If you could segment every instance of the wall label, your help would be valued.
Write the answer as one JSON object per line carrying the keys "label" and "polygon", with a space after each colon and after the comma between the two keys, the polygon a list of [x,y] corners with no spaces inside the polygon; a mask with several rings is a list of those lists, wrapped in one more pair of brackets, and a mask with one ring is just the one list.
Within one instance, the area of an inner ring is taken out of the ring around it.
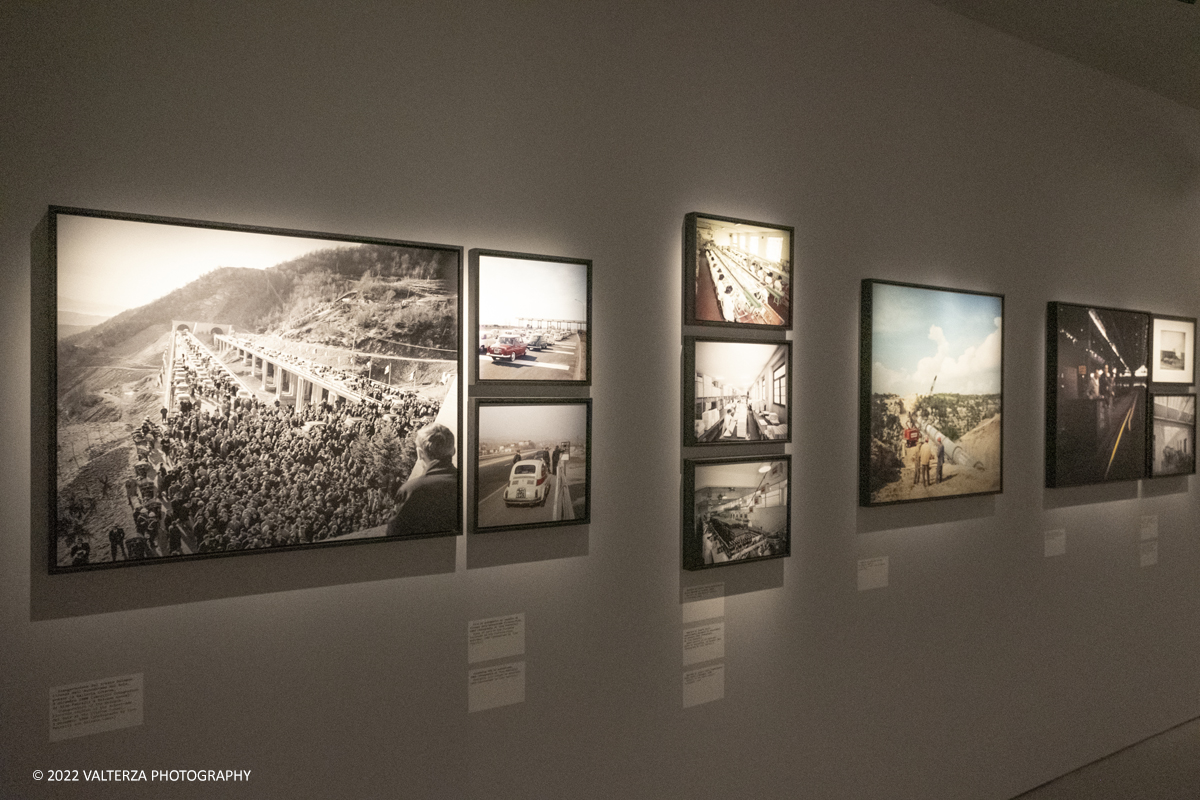
{"label": "wall label", "polygon": [[126,675],[54,687],[49,690],[49,741],[58,741],[90,734],[143,725],[143,673]]}

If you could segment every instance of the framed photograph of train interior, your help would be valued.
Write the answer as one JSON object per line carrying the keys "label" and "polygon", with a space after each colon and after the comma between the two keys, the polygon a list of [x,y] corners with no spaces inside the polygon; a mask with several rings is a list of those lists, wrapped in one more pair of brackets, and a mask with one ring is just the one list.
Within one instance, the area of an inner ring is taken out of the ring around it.
{"label": "framed photograph of train interior", "polygon": [[475,440],[473,529],[475,533],[585,524],[590,523],[591,425],[591,399],[505,399],[479,398],[474,401]]}
{"label": "framed photograph of train interior", "polygon": [[1152,411],[1152,423],[1150,427],[1149,456],[1149,474],[1151,478],[1196,474],[1195,448],[1196,444],[1196,394],[1150,394],[1150,407]]}
{"label": "framed photograph of train interior", "polygon": [[1191,318],[1153,315],[1152,320],[1150,379],[1152,384],[1192,385],[1195,381],[1195,356],[1196,318]]}
{"label": "framed photograph of train interior", "polygon": [[684,230],[684,323],[688,325],[705,325],[788,330],[792,329],[794,228],[694,212],[686,215]]}
{"label": "framed photograph of train interior", "polygon": [[694,378],[684,386],[683,446],[743,443],[790,442],[791,412],[790,386],[792,345],[789,341],[731,340],[684,337],[684,374]]}
{"label": "framed photograph of train interior", "polygon": [[862,282],[860,329],[860,422],[859,443],[860,505],[869,506],[998,493],[1002,491],[1003,332],[1004,296],[999,294],[869,279]]}
{"label": "framed photograph of train interior", "polygon": [[471,323],[474,338],[477,383],[529,383],[588,386],[591,382],[592,262],[587,260],[473,249],[468,256],[472,286]]}
{"label": "framed photograph of train interior", "polygon": [[1050,488],[1142,479],[1147,476],[1147,389],[1149,353],[1150,315],[1145,312],[1053,302],[1047,308],[1046,435],[1046,486]]}
{"label": "framed photograph of train interior", "polygon": [[49,570],[59,572],[462,533],[459,382],[462,249],[458,247],[51,206],[36,235],[33,356],[49,365],[45,382],[34,380],[34,418],[47,432],[44,469],[35,452],[35,481],[46,487]]}
{"label": "framed photograph of train interior", "polygon": [[696,570],[747,562],[790,556],[791,489],[790,484],[791,458],[787,455],[687,460],[683,462],[682,563],[684,569]]}

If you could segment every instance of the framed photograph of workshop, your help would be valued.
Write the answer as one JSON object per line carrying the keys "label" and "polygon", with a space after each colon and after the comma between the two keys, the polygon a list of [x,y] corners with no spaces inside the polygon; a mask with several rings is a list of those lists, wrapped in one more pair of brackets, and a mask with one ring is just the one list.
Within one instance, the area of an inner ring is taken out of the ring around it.
{"label": "framed photograph of workshop", "polygon": [[1050,488],[1142,479],[1148,475],[1147,440],[1150,315],[1144,312],[1050,301],[1047,308],[1046,365],[1045,484]]}
{"label": "framed photograph of workshop", "polygon": [[689,571],[790,556],[791,488],[790,484],[791,458],[787,455],[687,460],[683,461],[682,542],[682,566]]}
{"label": "framed photograph of workshop", "polygon": [[684,337],[684,374],[692,376],[692,381],[685,381],[683,397],[683,446],[697,446],[745,443],[790,443],[791,412],[792,404],[790,395],[792,345],[789,341],[728,340],[693,337]]}
{"label": "framed photograph of workshop", "polygon": [[794,228],[694,212],[686,215],[684,227],[684,324],[788,330],[792,329]]}
{"label": "framed photograph of workshop", "polygon": [[1192,385],[1195,381],[1195,364],[1196,318],[1153,315],[1152,320],[1150,378],[1151,384],[1178,385]]}
{"label": "framed photograph of workshop", "polygon": [[517,399],[479,398],[473,401],[475,440],[473,494],[474,510],[472,528],[475,533],[586,524],[590,522],[591,432],[591,399]]}
{"label": "framed photograph of workshop", "polygon": [[45,496],[49,569],[52,573],[462,533],[459,388],[462,248],[440,245],[50,206],[35,236],[33,358],[47,373],[34,383],[34,426],[46,436],[34,449],[35,497]]}
{"label": "framed photograph of workshop", "polygon": [[588,386],[591,382],[592,262],[588,260],[474,249],[468,255],[472,292],[470,329],[474,337],[475,382],[489,384],[518,383]]}
{"label": "framed photograph of workshop", "polygon": [[869,279],[862,282],[860,328],[860,422],[859,443],[860,505],[870,506],[1000,493],[1002,489],[1003,461],[1003,334],[1004,296],[1000,294]]}
{"label": "framed photograph of workshop", "polygon": [[1196,394],[1162,394],[1150,394],[1150,406],[1152,413],[1152,423],[1149,429],[1149,476],[1153,478],[1195,474],[1196,470]]}

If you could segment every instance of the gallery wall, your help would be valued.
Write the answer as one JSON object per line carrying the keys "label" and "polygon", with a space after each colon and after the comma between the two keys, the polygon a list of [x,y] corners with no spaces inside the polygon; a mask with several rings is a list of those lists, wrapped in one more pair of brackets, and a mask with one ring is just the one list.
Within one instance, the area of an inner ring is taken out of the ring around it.
{"label": "gallery wall", "polygon": [[[726,3],[502,3],[262,3],[235,8],[137,2],[9,4],[0,21],[0,366],[0,436],[7,466],[0,473],[0,796],[159,797],[162,784],[112,783],[66,788],[31,779],[33,769],[252,769],[248,784],[171,784],[171,797],[839,797],[1005,798],[1200,713],[1200,508],[1195,477],[1050,491],[1042,486],[1045,303],[1057,300],[1195,316],[1200,312],[1200,113],[1008,37],[921,0],[821,0],[730,9]],[[594,262],[592,523],[588,526],[278,554],[48,577],[32,524],[30,462],[49,442],[30,433],[30,234],[50,204],[588,258]],[[792,557],[692,575],[679,570],[680,280],[683,217],[692,210],[795,226]],[[863,277],[907,281],[1005,294],[1004,493],[870,510],[857,507],[858,292]],[[526,614],[526,701],[468,714],[466,623],[516,612]],[[681,592],[712,580],[725,583],[725,698],[686,709],[681,706]],[[145,676],[143,725],[50,743],[47,692],[57,686],[135,672]],[[888,586],[859,592],[858,561],[887,556]],[[1157,517],[1158,563],[1140,566],[1140,520]],[[1066,529],[1066,554],[1044,557],[1044,532]]]}

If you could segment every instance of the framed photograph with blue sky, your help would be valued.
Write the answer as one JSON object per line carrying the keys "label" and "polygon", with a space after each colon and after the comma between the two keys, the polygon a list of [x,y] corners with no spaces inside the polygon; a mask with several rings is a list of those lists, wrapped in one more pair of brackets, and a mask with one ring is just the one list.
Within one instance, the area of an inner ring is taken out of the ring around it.
{"label": "framed photograph with blue sky", "polygon": [[869,279],[862,281],[860,329],[860,504],[870,506],[996,493],[1002,492],[1003,326],[1004,295]]}

